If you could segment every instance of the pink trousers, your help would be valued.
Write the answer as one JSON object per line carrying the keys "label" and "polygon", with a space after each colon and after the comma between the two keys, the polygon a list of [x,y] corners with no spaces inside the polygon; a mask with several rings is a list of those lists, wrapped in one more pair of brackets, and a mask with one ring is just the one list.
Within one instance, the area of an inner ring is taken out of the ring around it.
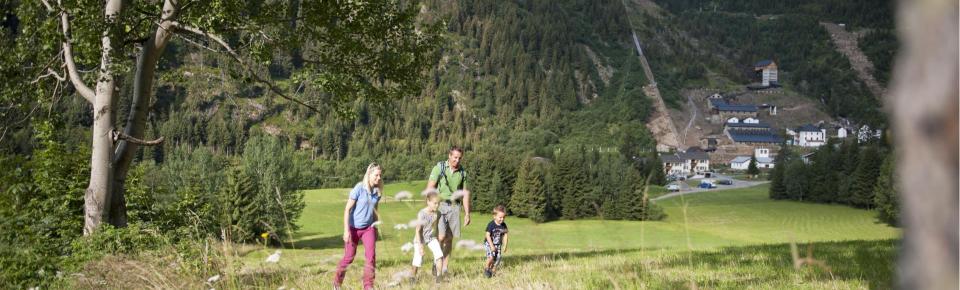
{"label": "pink trousers", "polygon": [[337,267],[333,281],[335,285],[341,285],[345,276],[346,269],[353,261],[355,257],[358,244],[362,242],[364,248],[365,260],[363,279],[364,289],[373,289],[375,278],[376,246],[376,228],[372,226],[360,229],[349,227],[349,233],[351,238],[349,243],[345,243],[344,255]]}

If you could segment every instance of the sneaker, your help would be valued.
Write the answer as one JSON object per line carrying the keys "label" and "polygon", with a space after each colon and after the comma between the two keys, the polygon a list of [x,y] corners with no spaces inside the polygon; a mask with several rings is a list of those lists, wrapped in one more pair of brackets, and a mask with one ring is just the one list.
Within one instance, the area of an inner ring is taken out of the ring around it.
{"label": "sneaker", "polygon": [[333,285],[332,285],[334,290],[341,290],[341,285],[337,284],[338,283],[333,283]]}
{"label": "sneaker", "polygon": [[485,269],[484,272],[484,276],[487,278],[491,278],[492,276],[492,271],[489,269]]}
{"label": "sneaker", "polygon": [[442,280],[443,273],[441,273],[435,276],[435,283],[439,284],[440,282],[441,284]]}
{"label": "sneaker", "polygon": [[411,277],[410,276],[409,281],[411,284],[416,284],[417,282],[417,277]]}

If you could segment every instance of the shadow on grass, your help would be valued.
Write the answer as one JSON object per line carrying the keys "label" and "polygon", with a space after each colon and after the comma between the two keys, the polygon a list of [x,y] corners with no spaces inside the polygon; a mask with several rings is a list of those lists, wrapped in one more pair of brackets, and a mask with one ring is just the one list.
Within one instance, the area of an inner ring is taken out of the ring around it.
{"label": "shadow on grass", "polygon": [[[294,247],[298,249],[313,249],[317,250],[322,249],[339,248],[343,248],[344,244],[342,236],[338,235],[331,236],[324,236],[298,240],[294,242]],[[309,236],[313,234],[307,234],[303,236]]]}

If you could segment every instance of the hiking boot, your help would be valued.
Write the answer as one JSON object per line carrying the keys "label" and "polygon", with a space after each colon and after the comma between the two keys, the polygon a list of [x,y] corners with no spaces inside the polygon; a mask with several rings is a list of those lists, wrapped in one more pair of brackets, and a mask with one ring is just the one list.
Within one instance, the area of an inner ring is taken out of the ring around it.
{"label": "hiking boot", "polygon": [[433,264],[431,274],[433,276],[438,276],[439,274],[437,270],[437,265],[435,264]]}
{"label": "hiking boot", "polygon": [[435,276],[435,283],[439,284],[440,282],[441,284],[442,280],[443,273],[437,273],[439,274]]}
{"label": "hiking boot", "polygon": [[485,269],[484,272],[484,276],[487,278],[491,278],[492,276],[492,271],[489,269]]}

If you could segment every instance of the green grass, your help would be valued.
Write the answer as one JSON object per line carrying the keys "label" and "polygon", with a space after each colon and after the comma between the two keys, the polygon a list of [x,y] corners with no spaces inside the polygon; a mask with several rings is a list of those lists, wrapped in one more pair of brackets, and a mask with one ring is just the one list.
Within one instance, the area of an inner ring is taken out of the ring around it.
{"label": "green grass", "polygon": [[[479,276],[483,252],[455,250],[451,264],[452,276],[447,284],[455,289],[500,287],[533,288],[544,286],[569,289],[622,287],[627,288],[686,288],[692,283],[701,288],[807,288],[891,288],[895,252],[900,231],[875,221],[873,212],[838,206],[771,200],[767,198],[767,185],[743,189],[712,191],[658,201],[669,216],[663,221],[647,222],[593,220],[559,221],[537,224],[522,218],[508,217],[510,244],[501,275],[491,281]],[[263,263],[265,258],[273,249],[253,251],[242,258],[246,268],[289,271],[273,282],[299,288],[325,288],[342,253],[342,212],[348,189],[320,189],[307,191],[305,199],[307,205],[299,222],[302,226],[293,249],[285,249],[279,266]],[[378,285],[385,286],[391,282],[393,274],[407,269],[411,254],[400,251],[401,245],[411,240],[413,231],[392,229],[395,224],[408,222],[422,206],[422,201],[395,201],[392,196],[403,189],[418,194],[425,182],[387,184],[385,198],[379,207],[384,220],[381,239],[378,243]],[[481,240],[483,227],[491,218],[489,214],[474,212],[472,224],[464,228],[462,239]],[[808,246],[813,257],[829,267],[805,266],[794,270],[790,243],[799,244],[801,256],[807,256]],[[363,255],[358,252],[358,257],[348,272],[346,284],[352,288],[359,287]],[[416,284],[400,284],[401,288],[429,287],[432,283],[420,282]],[[425,280],[429,277],[421,272],[420,277]]]}

